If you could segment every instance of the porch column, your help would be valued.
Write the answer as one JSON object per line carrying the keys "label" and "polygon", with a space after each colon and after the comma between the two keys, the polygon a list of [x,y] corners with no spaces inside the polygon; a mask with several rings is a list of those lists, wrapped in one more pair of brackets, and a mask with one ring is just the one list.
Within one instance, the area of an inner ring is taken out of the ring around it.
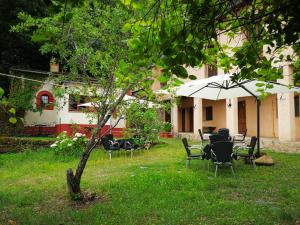
{"label": "porch column", "polygon": [[199,136],[198,129],[203,129],[203,122],[202,105],[202,99],[198,98],[194,98],[193,100],[194,100],[194,131],[193,130],[194,136],[197,139],[201,138]]}
{"label": "porch column", "polygon": [[238,98],[234,98],[230,99],[226,99],[226,117],[223,118],[226,118],[226,126],[229,130],[230,131],[230,135],[233,135],[238,133]]}
{"label": "porch column", "polygon": [[171,121],[173,128],[172,127],[172,132],[177,135],[178,133],[178,107],[175,102],[172,106],[171,111]]}
{"label": "porch column", "polygon": [[[284,93],[280,94],[277,94],[278,112],[278,132],[279,140],[282,141],[293,141],[296,139],[295,136],[295,119],[294,98],[294,93]],[[283,68],[283,72],[284,78],[279,80],[278,79],[279,83],[282,83],[287,85],[292,84],[292,75],[291,75],[293,72],[291,66],[287,65],[286,64]]]}

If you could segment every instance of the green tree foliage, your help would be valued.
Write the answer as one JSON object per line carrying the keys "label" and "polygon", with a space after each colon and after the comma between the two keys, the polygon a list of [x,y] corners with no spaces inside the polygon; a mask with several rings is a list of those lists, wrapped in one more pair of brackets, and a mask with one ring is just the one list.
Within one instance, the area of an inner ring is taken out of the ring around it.
{"label": "green tree foliage", "polygon": [[0,110],[4,112],[8,117],[8,121],[13,124],[17,123],[17,120],[15,116],[16,114],[16,110],[12,107],[9,106],[9,103],[7,99],[4,95],[4,91],[1,87],[0,89]]}
{"label": "green tree foliage", "polygon": [[130,137],[134,136],[137,143],[138,141],[138,145],[143,145],[147,143],[152,144],[158,142],[159,136],[159,132],[163,129],[163,124],[157,112],[157,108],[148,108],[147,104],[143,105],[138,102],[132,102],[126,112],[126,121],[128,126],[127,131],[129,133]]}
{"label": "green tree foliage", "polygon": [[[164,83],[174,74],[182,78],[189,78],[183,65],[195,67],[207,64],[223,68],[226,73],[236,67],[235,79],[248,78],[256,78],[268,81],[277,79],[282,76],[282,71],[278,66],[278,62],[287,62],[296,61],[299,57],[299,35],[300,5],[298,1],[290,0],[238,0],[234,1],[208,0],[151,0],[148,4],[149,13],[144,15],[139,21],[130,22],[124,26],[134,34],[132,41],[136,47],[141,49],[141,58],[145,49],[150,49],[154,59],[156,58],[156,64],[164,68],[164,73],[160,78]],[[222,35],[226,35],[229,41],[239,36],[243,37],[235,47],[220,44],[219,40]],[[140,7],[133,7],[134,3],[139,5],[139,1],[122,1],[130,8],[134,8],[138,11]],[[290,46],[293,50],[293,55],[283,54],[284,50]],[[296,81],[299,80],[299,70],[295,67],[294,75]],[[263,48],[268,55],[262,54]]]}
{"label": "green tree foliage", "polygon": [[116,107],[122,105],[123,99],[128,90],[142,90],[141,94],[149,92],[152,82],[150,68],[152,63],[147,57],[137,58],[135,53],[129,50],[131,43],[126,42],[130,35],[123,29],[124,23],[130,16],[130,11],[116,1],[82,1],[80,5],[75,6],[66,1],[63,5],[58,4],[59,12],[49,17],[41,18],[35,18],[25,13],[20,13],[19,16],[21,22],[12,28],[13,31],[25,33],[31,32],[32,41],[41,43],[40,51],[44,54],[51,54],[59,60],[63,67],[64,74],[57,78],[52,78],[61,83],[68,83],[67,81],[81,82],[80,85],[70,85],[68,91],[73,94],[88,95],[96,110],[89,114],[97,122],[97,126],[93,131],[79,162],[75,174],[70,168],[67,172],[67,182],[71,195],[77,196],[81,193],[80,186],[81,177],[90,154],[99,140],[98,137],[99,130],[104,126],[111,116]]}

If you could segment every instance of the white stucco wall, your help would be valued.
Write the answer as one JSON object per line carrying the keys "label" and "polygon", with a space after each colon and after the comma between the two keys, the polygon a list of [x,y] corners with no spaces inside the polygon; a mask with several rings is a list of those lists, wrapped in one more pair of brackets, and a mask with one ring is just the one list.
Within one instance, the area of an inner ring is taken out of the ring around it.
{"label": "white stucco wall", "polygon": [[[40,125],[55,126],[57,119],[58,112],[55,106],[53,110],[43,110],[42,112],[38,112],[28,111],[25,113],[24,120],[24,124],[25,126]],[[42,86],[36,94],[34,99],[32,101],[32,105],[35,109],[36,107],[36,100],[37,94],[41,91],[48,91],[53,94],[52,86],[53,88],[53,86],[51,82],[49,82],[49,83]]]}

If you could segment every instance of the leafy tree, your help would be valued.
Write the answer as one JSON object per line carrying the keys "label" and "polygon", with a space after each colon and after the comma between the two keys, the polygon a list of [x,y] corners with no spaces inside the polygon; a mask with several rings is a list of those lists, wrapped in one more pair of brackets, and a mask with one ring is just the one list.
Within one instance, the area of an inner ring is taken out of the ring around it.
{"label": "leafy tree", "polygon": [[132,102],[129,107],[126,111],[125,115],[126,115],[127,128],[127,132],[128,132],[130,137],[135,136],[135,141],[138,145],[142,145],[149,144],[151,145],[158,142],[159,134],[163,127],[163,124],[161,120],[158,115],[158,112],[156,108],[149,108],[147,104],[142,104],[139,102]]}
{"label": "leafy tree", "polygon": [[[298,1],[290,0],[238,0],[234,1],[224,0],[151,0],[148,7],[149,12],[136,22],[130,21],[125,27],[133,33],[133,39],[138,39],[140,44],[151,50],[153,58],[159,66],[163,68],[164,73],[158,78],[163,82],[167,82],[173,74],[182,78],[189,78],[184,66],[200,66],[204,64],[221,67],[227,72],[235,68],[235,79],[248,78],[257,78],[267,81],[281,78],[283,72],[276,65],[280,62],[290,63],[294,60],[295,68],[294,74],[295,81],[299,81],[299,36],[300,26],[298,22],[300,18],[300,5]],[[230,41],[239,36],[244,38],[238,46],[221,45],[218,38],[225,34]],[[123,1],[129,8],[139,10],[140,1]],[[294,50],[292,55],[284,54],[284,49],[290,47]],[[263,47],[267,54],[262,54]],[[135,48],[141,48],[138,43]],[[142,50],[140,56],[144,56]],[[190,79],[196,79],[193,75]],[[175,84],[179,82],[175,79]]]}
{"label": "leafy tree", "polygon": [[40,49],[43,54],[51,54],[59,60],[63,66],[64,75],[54,79],[58,82],[68,83],[68,81],[78,82],[82,85],[76,85],[68,90],[74,94],[89,95],[96,109],[88,114],[96,120],[96,128],[92,131],[92,135],[87,144],[83,152],[75,173],[70,169],[67,170],[67,183],[71,196],[77,199],[82,196],[80,185],[82,175],[88,159],[92,151],[99,140],[98,134],[100,130],[107,122],[116,108],[121,106],[125,95],[130,90],[139,90],[142,95],[148,92],[152,83],[153,83],[149,69],[153,63],[146,57],[140,58],[136,58],[136,53],[129,50],[131,43],[126,43],[129,36],[127,32],[122,31],[124,23],[130,16],[130,11],[117,2],[111,1],[104,2],[92,1],[83,1],[82,5],[76,6],[65,4],[61,5],[59,12],[50,17],[40,18],[36,18],[24,13],[19,14],[19,18],[23,21],[11,29],[14,31],[23,32],[33,31],[32,36],[32,40],[42,44]]}
{"label": "leafy tree", "polygon": [[6,97],[4,95],[4,91],[1,87],[0,90],[0,110],[4,112],[8,117],[10,119],[8,119],[10,123],[15,124],[17,121],[16,116],[15,118],[16,110],[14,108],[10,107],[9,106],[9,102],[8,102]]}

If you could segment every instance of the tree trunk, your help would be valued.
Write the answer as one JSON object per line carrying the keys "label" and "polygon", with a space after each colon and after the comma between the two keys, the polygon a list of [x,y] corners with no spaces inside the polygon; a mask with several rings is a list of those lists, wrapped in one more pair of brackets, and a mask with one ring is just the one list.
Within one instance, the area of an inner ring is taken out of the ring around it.
{"label": "tree trunk", "polygon": [[106,113],[98,118],[97,127],[94,131],[91,138],[88,143],[82,155],[79,163],[77,167],[75,175],[74,174],[71,168],[67,170],[66,174],[67,184],[69,192],[70,195],[73,200],[79,200],[83,198],[80,187],[81,177],[85,168],[88,159],[92,151],[97,143],[96,139],[98,136],[99,131],[102,129],[111,116],[113,111],[120,103],[124,97],[126,93],[133,85],[131,84],[125,89],[123,91],[116,102],[108,109],[108,113]]}
{"label": "tree trunk", "polygon": [[92,137],[89,141],[82,155],[79,163],[77,167],[75,175],[74,174],[72,169],[70,168],[66,171],[66,175],[68,190],[70,195],[72,199],[76,200],[80,200],[82,198],[80,186],[81,177],[85,167],[88,159],[91,152],[94,148],[96,143],[96,133],[98,133],[98,129],[97,128],[97,132],[94,133]]}

